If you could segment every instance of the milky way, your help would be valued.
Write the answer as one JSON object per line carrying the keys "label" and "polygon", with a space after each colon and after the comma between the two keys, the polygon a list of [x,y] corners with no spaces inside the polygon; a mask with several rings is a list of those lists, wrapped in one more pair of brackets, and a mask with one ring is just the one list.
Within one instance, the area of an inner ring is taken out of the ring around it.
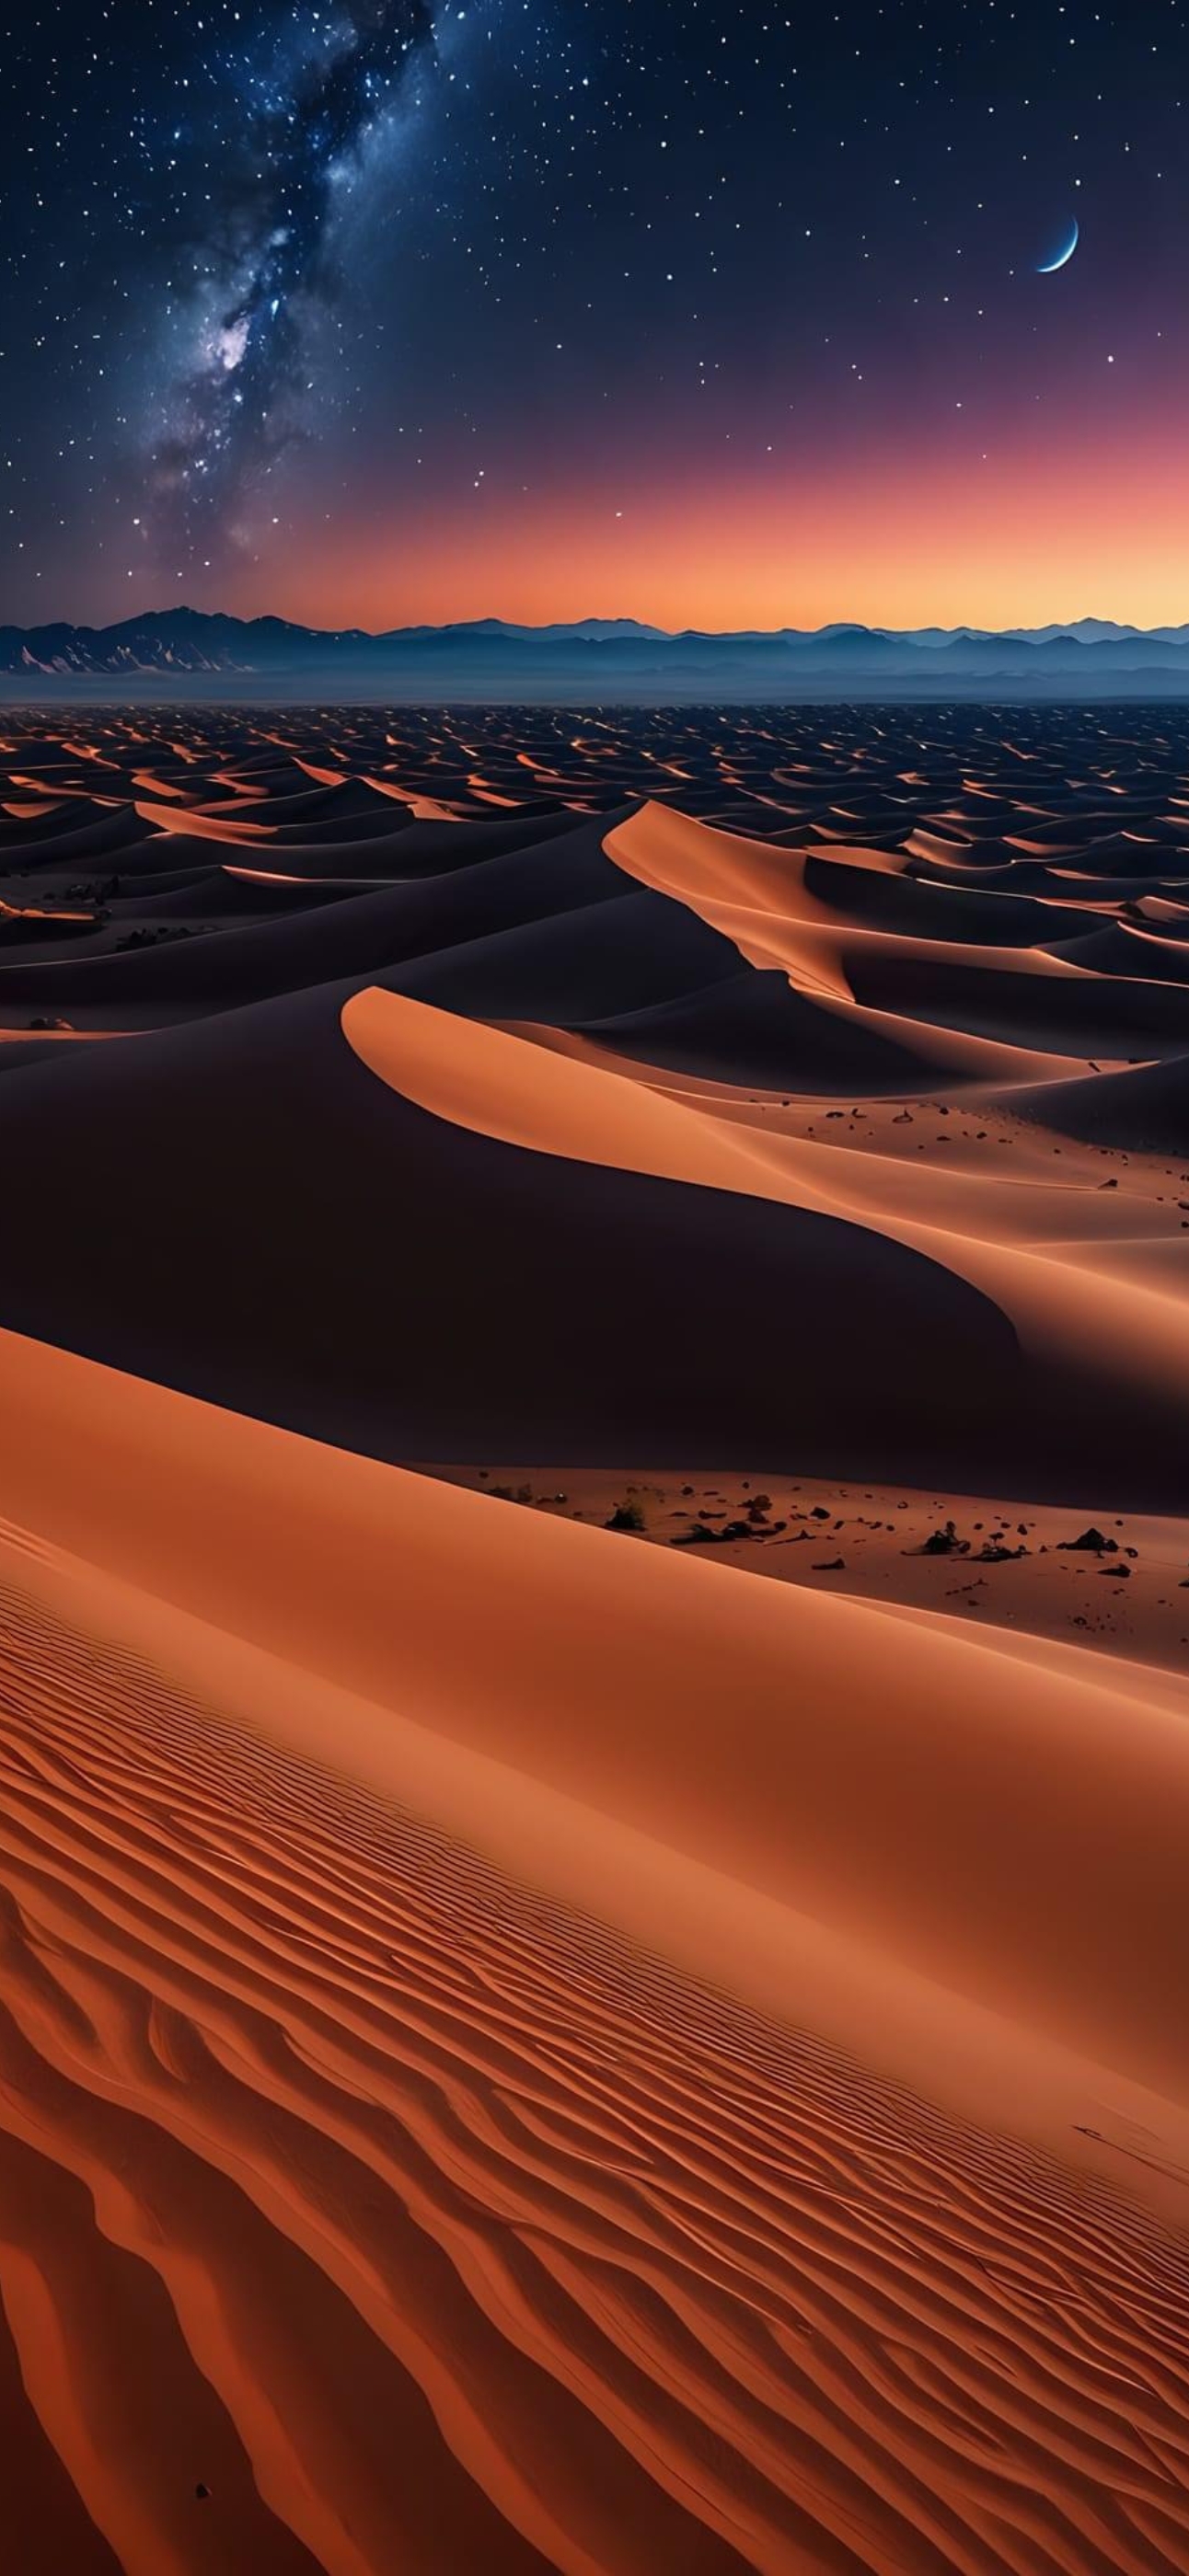
{"label": "milky way", "polygon": [[316,50],[253,79],[248,117],[218,177],[209,233],[200,250],[198,352],[172,389],[152,462],[147,534],[154,543],[236,541],[236,520],[256,478],[301,429],[303,395],[309,390],[310,342],[332,274],[326,250],[339,180],[351,169],[366,136],[396,104],[412,67],[433,43],[433,20],[425,0],[356,0],[324,23]]}
{"label": "milky way", "polygon": [[[98,624],[174,602],[345,628],[500,615],[522,623],[618,614],[669,627],[1042,625],[1094,614],[1159,627],[1185,618],[1189,51],[1184,0],[1030,0],[1028,8],[956,6],[954,0],[839,0],[826,10],[742,7],[733,0],[102,0],[25,0],[7,14],[0,164],[10,177],[0,244],[0,615],[26,626],[61,616]],[[1078,220],[1081,247],[1057,276],[1036,274]]]}

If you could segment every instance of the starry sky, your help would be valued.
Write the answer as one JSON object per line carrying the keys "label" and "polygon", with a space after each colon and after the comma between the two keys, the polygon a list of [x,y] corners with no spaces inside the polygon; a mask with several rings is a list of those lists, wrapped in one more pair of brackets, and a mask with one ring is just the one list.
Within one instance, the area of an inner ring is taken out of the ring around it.
{"label": "starry sky", "polygon": [[[1016,624],[1096,614],[1150,625],[1189,616],[1189,0],[908,0],[770,8],[761,0],[335,0],[320,8],[236,0],[26,0],[8,31],[0,112],[0,619],[106,621],[175,602],[372,628],[493,614],[524,621],[628,614],[670,626]],[[1077,223],[1079,247],[1063,269],[1042,275]]]}

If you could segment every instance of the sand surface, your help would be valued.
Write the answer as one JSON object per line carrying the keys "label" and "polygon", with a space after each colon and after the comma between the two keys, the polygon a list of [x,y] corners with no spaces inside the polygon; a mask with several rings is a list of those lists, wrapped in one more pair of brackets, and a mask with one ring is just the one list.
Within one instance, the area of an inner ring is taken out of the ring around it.
{"label": "sand surface", "polygon": [[985,713],[866,717],[240,716],[13,716],[0,747],[0,1094],[7,1226],[0,1303],[0,2404],[9,2542],[20,2576],[89,2570],[570,2571],[1136,2571],[1189,2568],[1189,1914],[1189,1494],[1189,755],[1160,709],[1081,720]]}

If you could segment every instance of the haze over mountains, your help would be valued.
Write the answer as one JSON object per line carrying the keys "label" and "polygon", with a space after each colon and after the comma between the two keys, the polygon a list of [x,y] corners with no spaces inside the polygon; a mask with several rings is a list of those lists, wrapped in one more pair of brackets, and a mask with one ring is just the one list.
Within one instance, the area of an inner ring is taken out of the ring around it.
{"label": "haze over mountains", "polygon": [[210,696],[398,695],[408,699],[476,698],[491,702],[535,697],[574,702],[919,698],[1111,699],[1123,696],[1176,697],[1189,694],[1189,624],[1146,630],[1098,619],[997,633],[971,627],[895,631],[842,623],[806,630],[673,633],[632,619],[592,618],[534,628],[494,618],[437,626],[423,624],[372,634],[359,629],[320,630],[268,616],[247,620],[180,606],[96,628],[61,621],[29,629],[0,625],[0,691],[11,699],[46,681],[56,690],[160,694],[162,682],[201,683],[187,694]]}

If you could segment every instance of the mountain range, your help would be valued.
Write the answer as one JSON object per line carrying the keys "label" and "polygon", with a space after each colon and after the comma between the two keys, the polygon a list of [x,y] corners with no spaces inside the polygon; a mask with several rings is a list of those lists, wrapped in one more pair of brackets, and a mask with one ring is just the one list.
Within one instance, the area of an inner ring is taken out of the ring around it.
{"label": "mountain range", "polygon": [[1189,696],[1189,624],[1148,629],[1086,617],[1070,624],[992,631],[971,627],[893,630],[840,622],[813,630],[670,631],[630,619],[593,618],[534,627],[493,618],[372,633],[360,629],[320,630],[268,616],[248,620],[179,606],[98,628],[61,621],[28,629],[0,624],[0,688],[8,699],[44,691],[158,696],[173,683],[184,683],[186,695],[307,698],[336,692],[353,700],[382,694],[434,700],[553,698],[561,702],[783,700],[802,698],[1097,698]]}

